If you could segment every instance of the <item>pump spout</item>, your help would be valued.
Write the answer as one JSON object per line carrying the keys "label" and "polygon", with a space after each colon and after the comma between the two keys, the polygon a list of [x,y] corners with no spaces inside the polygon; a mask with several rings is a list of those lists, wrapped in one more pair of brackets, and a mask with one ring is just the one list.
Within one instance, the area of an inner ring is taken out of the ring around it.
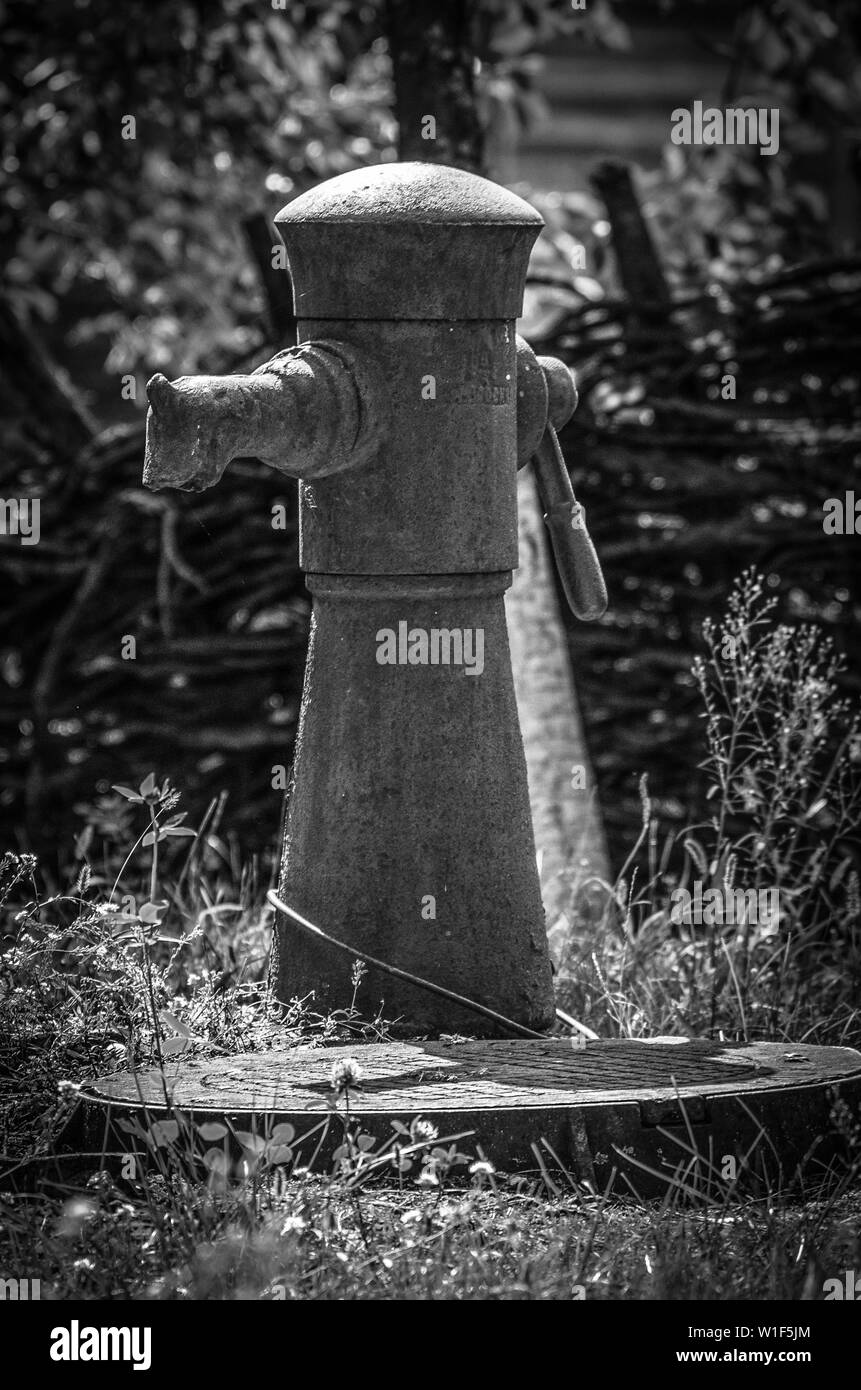
{"label": "pump spout", "polygon": [[372,361],[343,343],[318,342],[284,350],[249,375],[183,376],[171,382],[158,373],[146,385],[149,402],[143,483],[151,489],[172,487],[199,492],[217,483],[231,459],[252,455],[286,475],[312,479],[354,468],[372,457],[382,441],[382,388]]}

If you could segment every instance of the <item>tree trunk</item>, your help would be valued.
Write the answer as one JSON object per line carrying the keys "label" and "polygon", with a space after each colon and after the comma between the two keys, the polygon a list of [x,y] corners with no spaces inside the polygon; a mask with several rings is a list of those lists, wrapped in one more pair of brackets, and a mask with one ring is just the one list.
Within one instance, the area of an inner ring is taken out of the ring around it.
{"label": "tree trunk", "polygon": [[399,155],[400,159],[441,163],[484,174],[484,134],[476,104],[474,84],[474,7],[469,0],[386,0],[386,29],[393,66],[395,93],[395,112],[399,127]]}
{"label": "tree trunk", "polygon": [[638,311],[650,317],[668,318],[671,305],[671,297],[658,255],[638,201],[630,168],[621,162],[607,160],[594,170],[591,181],[596,191],[605,203],[612,229],[613,246],[624,291]]}

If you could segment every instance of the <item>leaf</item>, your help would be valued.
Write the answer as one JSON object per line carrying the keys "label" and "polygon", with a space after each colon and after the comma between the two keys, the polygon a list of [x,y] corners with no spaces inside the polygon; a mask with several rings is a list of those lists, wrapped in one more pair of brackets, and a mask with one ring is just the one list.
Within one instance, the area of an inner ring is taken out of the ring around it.
{"label": "leaf", "polygon": [[173,1120],[164,1121],[157,1121],[151,1126],[148,1138],[157,1147],[168,1146],[176,1141],[179,1135],[179,1124]]}
{"label": "leaf", "polygon": [[707,877],[707,862],[705,854],[698,841],[692,837],[688,837],[682,842],[685,849],[694,863],[702,878]]}
{"label": "leaf", "polygon": [[206,1151],[203,1156],[203,1162],[207,1169],[214,1173],[221,1174],[226,1174],[229,1169],[229,1160],[222,1150],[213,1148]]}
{"label": "leaf", "polygon": [[356,1142],[358,1147],[361,1152],[367,1152],[373,1149],[376,1141],[372,1135],[366,1134],[360,1134]]}
{"label": "leaf", "polygon": [[140,941],[132,931],[124,930],[114,934],[113,939],[115,945],[123,949],[135,948],[140,946]]}
{"label": "leaf", "polygon": [[590,9],[591,26],[599,43],[614,51],[629,51],[632,46],[631,32],[627,24],[620,20],[607,0],[593,0]]}
{"label": "leaf", "polygon": [[178,826],[167,826],[162,829],[159,838],[190,836],[195,839],[197,832],[190,827]]}
{"label": "leaf", "polygon": [[575,290],[590,303],[597,303],[604,299],[605,295],[604,289],[599,282],[591,277],[581,274],[575,276],[573,283]]}
{"label": "leaf", "polygon": [[155,834],[150,830],[143,838],[141,842],[143,846],[149,846],[154,844],[156,840]]}
{"label": "leaf", "polygon": [[167,1010],[161,1010],[158,1015],[160,1020],[165,1023],[183,1038],[191,1040],[193,1037],[191,1030],[174,1014]]}
{"label": "leaf", "polygon": [[94,828],[92,824],[87,824],[75,842],[74,852],[76,858],[84,858],[92,843],[94,832]]}
{"label": "leaf", "polygon": [[118,793],[127,800],[139,804],[143,804],[143,797],[131,789],[121,785],[112,785],[112,790]]}
{"label": "leaf", "polygon": [[228,1130],[226,1126],[219,1122],[205,1122],[198,1127],[198,1131],[200,1136],[205,1142],[210,1143],[216,1142],[225,1138],[228,1134]]}
{"label": "leaf", "polygon": [[258,1134],[250,1132],[236,1131],[235,1136],[240,1145],[254,1155],[262,1153],[266,1146],[265,1140]]}
{"label": "leaf", "polygon": [[506,25],[494,33],[492,41],[494,51],[504,57],[513,57],[527,52],[533,47],[535,38],[535,29],[517,20],[509,20]]}
{"label": "leaf", "polygon": [[850,108],[852,98],[848,87],[842,82],[831,74],[819,69],[814,69],[807,74],[808,83],[831,108],[839,112],[847,112]]}
{"label": "leaf", "polygon": [[164,912],[169,904],[163,903],[146,902],[141,907],[138,916],[142,923],[160,925],[160,914]]}
{"label": "leaf", "polygon": [[141,798],[145,798],[154,794],[156,789],[155,775],[151,772],[140,785],[139,790]]}
{"label": "leaf", "polygon": [[273,1129],[269,1137],[269,1143],[290,1144],[295,1136],[295,1129],[293,1125],[285,1122],[276,1125]]}

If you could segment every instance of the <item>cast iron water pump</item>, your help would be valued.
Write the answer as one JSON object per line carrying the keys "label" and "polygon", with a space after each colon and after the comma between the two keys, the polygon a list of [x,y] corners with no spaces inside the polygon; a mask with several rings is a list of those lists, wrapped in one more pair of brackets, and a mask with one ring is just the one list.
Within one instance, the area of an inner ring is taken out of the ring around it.
{"label": "cast iron water pump", "polygon": [[[607,605],[602,577],[554,435],[577,403],[571,375],[560,362],[538,358],[515,334],[530,249],[543,224],[535,210],[505,189],[461,170],[416,163],[382,165],[336,177],[287,205],[275,220],[290,262],[300,342],[249,375],[150,380],[145,481],[149,487],[208,488],[235,456],[251,455],[300,480],[300,560],[314,605],[279,890],[284,902],[366,953],[471,998],[531,1029],[547,1027],[555,1016],[550,967],[502,600],[517,561],[516,469],[532,458],[566,593],[580,617],[597,618]],[[349,966],[338,952],[282,916],[277,922],[273,970],[278,996],[285,1001],[314,991],[322,1007],[344,1007],[353,997]],[[385,999],[385,1014],[408,1032],[497,1032],[461,1006],[370,969],[356,999],[365,1013]]]}

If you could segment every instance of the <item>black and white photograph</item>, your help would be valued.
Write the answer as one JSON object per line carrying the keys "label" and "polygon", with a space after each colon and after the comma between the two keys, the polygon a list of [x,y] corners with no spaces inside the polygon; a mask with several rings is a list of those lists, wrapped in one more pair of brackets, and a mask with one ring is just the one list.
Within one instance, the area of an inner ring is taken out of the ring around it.
{"label": "black and white photograph", "polygon": [[858,1352],[855,1314],[817,1306],[861,1300],[861,4],[839,0],[0,0],[0,1332],[29,1326],[27,1366],[42,1376],[240,1374],[261,1331],[273,1358],[282,1320],[247,1303],[575,1303],[564,1324],[578,1377],[588,1356],[627,1376],[708,1365],[800,1366],[833,1386]]}

